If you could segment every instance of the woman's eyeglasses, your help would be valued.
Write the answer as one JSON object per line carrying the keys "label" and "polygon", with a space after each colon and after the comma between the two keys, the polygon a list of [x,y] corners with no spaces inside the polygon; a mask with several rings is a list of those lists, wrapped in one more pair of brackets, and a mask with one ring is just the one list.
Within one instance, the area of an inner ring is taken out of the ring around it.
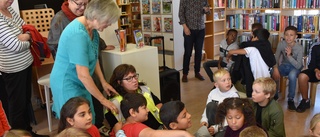
{"label": "woman's eyeglasses", "polygon": [[137,80],[139,78],[139,74],[137,72],[135,75],[122,79],[122,80],[126,80],[126,81],[130,82],[134,79],[133,78]]}
{"label": "woman's eyeglasses", "polygon": [[87,3],[78,3],[74,0],[72,0],[79,8],[83,6],[86,7],[87,5]]}

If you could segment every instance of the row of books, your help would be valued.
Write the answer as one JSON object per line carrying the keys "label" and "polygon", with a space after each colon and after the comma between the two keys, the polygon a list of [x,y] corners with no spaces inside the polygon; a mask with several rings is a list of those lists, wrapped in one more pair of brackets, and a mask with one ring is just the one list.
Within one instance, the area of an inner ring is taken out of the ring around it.
{"label": "row of books", "polygon": [[253,23],[261,23],[265,29],[267,29],[270,31],[278,31],[279,29],[279,14],[270,14],[264,13],[266,14],[241,14],[227,15],[226,20],[226,27],[229,29],[237,29],[246,30],[250,30],[252,29],[251,26]]}
{"label": "row of books", "polygon": [[320,7],[320,0],[283,0],[283,8],[309,8],[313,9],[318,8]]}
{"label": "row of books", "polygon": [[170,15],[152,15],[154,16],[148,15],[142,15],[142,30],[144,31],[165,32],[173,32],[173,23],[172,16]]}
{"label": "row of books", "polygon": [[298,31],[298,32],[309,33],[313,33],[318,32],[320,24],[319,23],[319,15],[302,15],[300,16],[281,16],[281,30],[283,30],[288,26],[293,26],[297,27]]}
{"label": "row of books", "polygon": [[242,9],[247,8],[254,8],[252,9],[259,8],[280,8],[280,3],[279,1],[281,0],[227,0],[227,8],[238,8]]}
{"label": "row of books", "polygon": [[151,0],[153,1],[147,0],[142,0],[141,4],[142,10],[142,14],[172,14],[172,0]]}

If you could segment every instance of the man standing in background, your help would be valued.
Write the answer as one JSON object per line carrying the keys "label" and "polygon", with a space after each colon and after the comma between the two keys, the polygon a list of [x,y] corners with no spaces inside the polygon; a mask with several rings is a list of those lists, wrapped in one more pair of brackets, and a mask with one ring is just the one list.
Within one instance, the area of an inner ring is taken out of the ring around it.
{"label": "man standing in background", "polygon": [[183,26],[184,46],[183,69],[183,73],[182,82],[188,82],[188,78],[187,77],[189,69],[190,61],[191,56],[193,47],[194,47],[195,53],[194,61],[195,63],[194,65],[195,77],[199,79],[200,80],[204,80],[203,76],[199,73],[200,69],[202,54],[203,43],[205,34],[205,25],[204,14],[210,14],[210,8],[208,2],[208,0],[180,0],[179,15],[180,22],[179,23]]}

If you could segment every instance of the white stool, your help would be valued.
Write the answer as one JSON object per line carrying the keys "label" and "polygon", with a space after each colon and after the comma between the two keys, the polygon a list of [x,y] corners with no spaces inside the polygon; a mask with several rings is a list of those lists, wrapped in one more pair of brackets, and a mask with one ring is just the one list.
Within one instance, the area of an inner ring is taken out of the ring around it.
{"label": "white stool", "polygon": [[38,84],[44,86],[45,94],[46,105],[47,115],[49,130],[50,133],[52,130],[52,125],[51,112],[50,105],[51,107],[50,98],[50,89],[49,91],[50,85],[50,74],[46,74],[48,75],[45,75],[38,79]]}

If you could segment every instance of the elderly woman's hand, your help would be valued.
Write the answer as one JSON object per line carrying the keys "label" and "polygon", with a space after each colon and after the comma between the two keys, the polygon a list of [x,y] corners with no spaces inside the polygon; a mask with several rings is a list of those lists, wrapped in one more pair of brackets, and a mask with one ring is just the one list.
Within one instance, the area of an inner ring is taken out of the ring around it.
{"label": "elderly woman's hand", "polygon": [[110,101],[105,98],[101,101],[99,102],[108,109],[113,113],[114,113],[118,114],[119,112],[119,111],[115,105]]}
{"label": "elderly woman's hand", "polygon": [[109,83],[106,82],[102,83],[103,88],[107,95],[110,96],[112,95],[110,94],[117,95],[119,94],[117,92]]}
{"label": "elderly woman's hand", "polygon": [[31,39],[31,35],[26,33],[18,35],[18,39],[21,41],[29,41]]}

